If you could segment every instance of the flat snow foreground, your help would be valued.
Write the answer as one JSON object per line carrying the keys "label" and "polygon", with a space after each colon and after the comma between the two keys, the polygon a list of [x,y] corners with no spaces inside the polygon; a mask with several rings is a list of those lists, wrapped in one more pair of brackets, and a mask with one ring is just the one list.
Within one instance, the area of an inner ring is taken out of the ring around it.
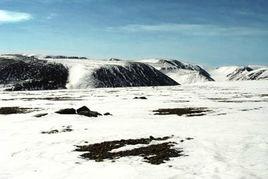
{"label": "flat snow foreground", "polygon": [[[156,179],[181,179],[204,178],[223,179],[238,178],[242,179],[263,178],[268,178],[268,81],[244,81],[240,82],[211,82],[196,84],[166,87],[106,88],[102,89],[39,91],[26,91],[14,92],[0,91],[0,158],[0,179],[35,178],[55,179],[66,178],[90,178],[94,179],[103,178],[115,179],[119,178]],[[94,117],[75,114],[60,114],[54,112],[66,108],[75,108],[71,112],[85,105],[91,110],[105,115]],[[174,155],[166,156],[169,151]],[[163,150],[168,152],[163,155]],[[106,146],[105,150],[100,147]]]}

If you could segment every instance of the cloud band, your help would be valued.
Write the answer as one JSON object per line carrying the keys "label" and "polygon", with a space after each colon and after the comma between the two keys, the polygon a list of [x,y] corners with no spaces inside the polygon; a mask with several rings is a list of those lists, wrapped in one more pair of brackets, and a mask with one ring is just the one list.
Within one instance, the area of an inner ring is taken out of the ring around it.
{"label": "cloud band", "polygon": [[32,18],[31,14],[20,12],[11,11],[5,10],[0,10],[0,23],[13,23],[17,22],[26,21],[32,19]]}

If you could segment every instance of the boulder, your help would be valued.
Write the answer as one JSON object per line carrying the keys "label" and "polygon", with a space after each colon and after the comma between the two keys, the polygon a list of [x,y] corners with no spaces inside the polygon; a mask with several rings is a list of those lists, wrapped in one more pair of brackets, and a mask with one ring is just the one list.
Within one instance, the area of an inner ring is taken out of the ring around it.
{"label": "boulder", "polygon": [[77,111],[78,114],[83,111],[89,111],[91,110],[87,107],[85,106],[81,106],[83,107],[78,108]]}
{"label": "boulder", "polygon": [[48,115],[48,113],[42,113],[34,115],[34,117],[38,117],[36,118],[42,117]]}
{"label": "boulder", "polygon": [[101,115],[103,115],[95,111],[82,111],[77,114],[82,115],[89,117],[97,117]]}
{"label": "boulder", "polygon": [[90,109],[85,106],[82,107],[78,109],[77,110],[77,114],[82,115],[89,117],[98,117],[100,114],[101,116],[101,114],[95,111],[91,111]]}
{"label": "boulder", "polygon": [[134,99],[148,99],[146,97],[142,96],[140,97],[134,97]]}
{"label": "boulder", "polygon": [[111,113],[107,112],[106,113],[102,114],[106,116],[113,115]]}
{"label": "boulder", "polygon": [[65,108],[67,109],[62,109],[55,112],[55,113],[62,114],[76,114],[76,110],[72,108]]}

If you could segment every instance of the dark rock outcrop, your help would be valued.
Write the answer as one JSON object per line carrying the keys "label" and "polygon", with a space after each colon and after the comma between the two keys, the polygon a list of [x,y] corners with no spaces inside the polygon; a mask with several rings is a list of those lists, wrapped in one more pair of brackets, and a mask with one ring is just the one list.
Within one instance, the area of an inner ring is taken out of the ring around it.
{"label": "dark rock outcrop", "polygon": [[106,116],[111,116],[112,114],[108,112],[107,112],[102,115]]}
{"label": "dark rock outcrop", "polygon": [[7,86],[11,86],[10,90],[43,90],[58,89],[64,89],[68,78],[68,69],[64,65],[56,63],[50,63],[44,60],[39,60],[34,57],[20,56],[16,56],[12,59],[8,58],[0,58],[0,84],[3,84]]}
{"label": "dark rock outcrop", "polygon": [[93,80],[93,86],[96,87],[124,87],[145,86],[162,86],[179,85],[178,83],[169,77],[157,70],[151,66],[143,63],[134,62],[130,62],[123,65],[108,65],[98,68],[92,73],[91,77]]}
{"label": "dark rock outcrop", "polygon": [[38,118],[42,117],[48,115],[48,113],[40,113],[33,116]]}
{"label": "dark rock outcrop", "polygon": [[55,112],[55,113],[62,114],[76,114],[76,110],[73,108],[65,108],[67,109],[62,109]]}
{"label": "dark rock outcrop", "polygon": [[78,114],[83,111],[89,111],[91,110],[87,107],[85,106],[81,106],[83,107],[78,108],[77,111]]}
{"label": "dark rock outcrop", "polygon": [[263,68],[259,69],[252,71],[247,75],[247,79],[250,80],[268,80],[268,68]]}
{"label": "dark rock outcrop", "polygon": [[90,109],[85,106],[84,106],[78,109],[77,110],[77,114],[79,115],[83,115],[89,117],[97,117],[101,115],[103,115],[95,111],[91,111]]}
{"label": "dark rock outcrop", "polygon": [[135,97],[132,99],[148,99],[146,97],[142,96],[140,97]]}
{"label": "dark rock outcrop", "polygon": [[28,108],[14,107],[1,107],[0,110],[0,114],[6,115],[13,114],[20,114],[29,113],[37,109]]}

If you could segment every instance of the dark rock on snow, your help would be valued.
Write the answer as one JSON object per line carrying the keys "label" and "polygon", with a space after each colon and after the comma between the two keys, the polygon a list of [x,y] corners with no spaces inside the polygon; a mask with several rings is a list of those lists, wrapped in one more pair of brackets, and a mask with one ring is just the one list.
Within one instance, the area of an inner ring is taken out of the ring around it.
{"label": "dark rock on snow", "polygon": [[79,115],[83,115],[89,117],[98,117],[100,114],[101,116],[101,114],[95,111],[91,111],[90,109],[85,106],[82,107],[78,109],[77,110],[77,114]]}
{"label": "dark rock on snow", "polygon": [[85,110],[83,111],[78,112],[79,115],[83,115],[89,117],[97,117],[103,115],[95,111]]}
{"label": "dark rock on snow", "polygon": [[107,112],[102,115],[106,116],[113,115],[111,113]]}
{"label": "dark rock on snow", "polygon": [[43,131],[40,133],[45,134],[54,134],[59,133],[59,130],[55,129],[53,130],[47,131]]}
{"label": "dark rock on snow", "polygon": [[54,112],[56,113],[61,114],[76,114],[76,110],[73,108],[65,108],[67,109],[62,109],[58,111]]}
{"label": "dark rock on snow", "polygon": [[143,96],[141,97],[134,97],[134,99],[147,99],[147,98]]}
{"label": "dark rock on snow", "polygon": [[89,111],[91,110],[87,107],[85,106],[81,106],[83,107],[78,108],[77,111],[78,114],[83,111]]}
{"label": "dark rock on snow", "polygon": [[88,107],[84,106],[78,109],[77,110],[77,114],[82,115],[89,117],[97,117],[101,115],[101,114],[95,111],[91,111]]}
{"label": "dark rock on snow", "polygon": [[83,115],[89,117],[97,117],[103,115],[96,111],[91,111],[88,107],[84,106],[80,108],[79,107],[76,111],[74,108],[70,108],[62,109],[58,111],[54,112],[60,114],[74,114]]}
{"label": "dark rock on snow", "polygon": [[82,111],[78,114],[81,115],[83,115],[89,117],[97,117],[101,115],[101,114],[95,111]]}
{"label": "dark rock on snow", "polygon": [[0,110],[0,114],[6,115],[13,114],[19,114],[28,113],[33,111],[36,109],[28,108],[12,107],[1,107]]}
{"label": "dark rock on snow", "polygon": [[34,115],[34,117],[38,117],[36,118],[42,117],[48,115],[48,113],[42,113]]}
{"label": "dark rock on snow", "polygon": [[45,134],[54,134],[66,132],[71,132],[74,130],[70,127],[72,126],[65,126],[67,127],[63,126],[64,128],[60,130],[59,129],[55,129],[47,131],[43,131],[40,133]]}

